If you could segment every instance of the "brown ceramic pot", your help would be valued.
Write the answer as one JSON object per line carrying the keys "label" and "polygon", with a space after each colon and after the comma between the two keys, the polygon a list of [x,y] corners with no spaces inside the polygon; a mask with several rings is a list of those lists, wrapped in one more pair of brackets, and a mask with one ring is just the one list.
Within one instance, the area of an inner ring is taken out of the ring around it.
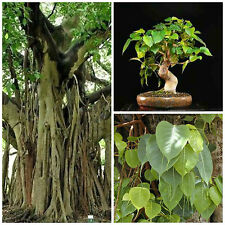
{"label": "brown ceramic pot", "polygon": [[140,107],[144,107],[161,108],[173,108],[186,107],[192,104],[192,96],[188,94],[185,94],[185,96],[179,96],[167,97],[163,97],[155,96],[157,97],[151,96],[152,94],[151,90],[150,92],[148,92],[142,93],[137,96],[137,102]]}

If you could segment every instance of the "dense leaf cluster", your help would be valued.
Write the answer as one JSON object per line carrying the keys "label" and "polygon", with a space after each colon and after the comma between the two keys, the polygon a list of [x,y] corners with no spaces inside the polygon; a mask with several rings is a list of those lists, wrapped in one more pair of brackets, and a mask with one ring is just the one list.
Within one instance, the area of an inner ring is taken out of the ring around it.
{"label": "dense leaf cluster", "polygon": [[196,61],[197,59],[202,60],[202,53],[208,56],[212,56],[212,55],[204,42],[198,35],[201,32],[195,29],[195,28],[189,20],[179,19],[176,17],[170,17],[164,20],[166,22],[155,25],[152,29],[146,31],[142,28],[138,30],[131,33],[123,48],[123,54],[131,42],[135,41],[135,49],[138,56],[130,59],[133,60],[138,60],[141,64],[140,73],[142,86],[145,80],[147,85],[147,78],[152,75],[153,72],[157,71],[158,67],[164,62],[168,62],[169,66],[174,66],[177,64],[182,64],[182,72],[188,64],[188,63]]}
{"label": "dense leaf cluster", "polygon": [[[190,217],[196,211],[204,218],[208,220],[216,208],[221,203],[222,197],[222,177],[212,177],[213,165],[210,152],[211,148],[204,133],[206,124],[210,124],[217,115],[201,115],[194,125],[190,124],[182,125],[173,125],[166,121],[162,121],[157,125],[155,134],[146,134],[140,137],[128,137],[128,142],[133,142],[136,147],[130,149],[119,132],[115,132],[114,139],[119,155],[119,160],[122,165],[127,165],[136,171],[135,175],[127,178],[123,179],[120,193],[118,193],[118,183],[120,179],[120,175],[115,168],[115,194],[119,196],[119,202],[116,214],[116,222],[130,222],[138,218],[138,222],[175,222],[184,221]],[[157,182],[159,194],[153,189],[152,182]],[[185,121],[192,121],[194,116],[186,116]],[[142,217],[140,211],[143,207],[145,211],[145,217]],[[144,173],[144,182],[141,176]],[[149,169],[146,165],[150,165]]]}

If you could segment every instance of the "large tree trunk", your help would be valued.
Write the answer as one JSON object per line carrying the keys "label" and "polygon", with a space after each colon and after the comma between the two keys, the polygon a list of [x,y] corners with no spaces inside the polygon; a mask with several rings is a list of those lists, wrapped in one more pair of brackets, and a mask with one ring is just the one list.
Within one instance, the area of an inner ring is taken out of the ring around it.
{"label": "large tree trunk", "polygon": [[[110,121],[110,115],[106,118],[102,116],[109,107],[110,100],[100,96],[92,101],[96,103],[92,107],[88,107],[88,97],[86,104],[81,100],[78,79],[74,75],[86,60],[85,55],[89,48],[95,47],[91,39],[84,42],[79,42],[68,50],[65,46],[69,46],[71,40],[68,36],[62,43],[59,38],[66,35],[62,28],[55,29],[49,23],[39,9],[39,4],[30,3],[30,22],[26,31],[31,38],[30,43],[38,64],[41,76],[38,86],[34,85],[27,88],[24,103],[24,108],[20,108],[6,96],[3,102],[3,117],[13,129],[16,137],[18,151],[14,166],[10,190],[10,204],[34,209],[36,215],[43,216],[43,221],[50,222],[66,222],[82,213],[85,215],[92,214],[96,215],[105,214],[110,208]],[[103,137],[106,142],[106,159],[104,172],[100,173],[102,165],[99,161],[92,160],[92,152],[97,158],[98,152],[98,143]],[[72,82],[72,86],[68,86],[68,81]]]}

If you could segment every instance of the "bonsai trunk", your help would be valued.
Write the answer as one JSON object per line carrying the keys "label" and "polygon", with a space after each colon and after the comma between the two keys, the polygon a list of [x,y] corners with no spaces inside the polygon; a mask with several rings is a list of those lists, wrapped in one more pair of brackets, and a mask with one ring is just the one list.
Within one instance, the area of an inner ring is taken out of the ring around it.
{"label": "bonsai trunk", "polygon": [[159,68],[158,75],[165,81],[164,90],[165,91],[170,92],[176,94],[176,89],[178,82],[178,80],[175,75],[168,70],[169,65],[167,64],[169,63],[164,62]]}

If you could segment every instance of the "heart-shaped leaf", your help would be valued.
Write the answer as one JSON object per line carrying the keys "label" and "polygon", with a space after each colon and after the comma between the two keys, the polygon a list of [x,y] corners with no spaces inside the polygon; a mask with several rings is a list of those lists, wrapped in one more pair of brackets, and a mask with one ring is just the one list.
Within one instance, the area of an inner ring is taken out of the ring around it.
{"label": "heart-shaped leaf", "polygon": [[163,39],[165,35],[165,31],[163,30],[161,31],[152,31],[152,34],[153,40],[155,44],[158,43],[163,40]]}
{"label": "heart-shaped leaf", "polygon": [[171,168],[174,164],[176,162],[177,158],[175,158],[168,162],[167,158],[164,156],[163,155],[159,149],[156,141],[156,137],[157,136],[153,135],[150,137],[149,144],[147,152],[147,158],[149,162],[152,167],[159,175],[160,176],[166,171]]}
{"label": "heart-shaped leaf", "polygon": [[166,121],[162,121],[157,125],[156,130],[156,138],[159,148],[162,153],[169,161],[177,156],[181,152],[183,148],[186,144],[189,137],[190,132],[187,126],[183,125],[173,125],[170,123]]}
{"label": "heart-shaped leaf", "polygon": [[153,44],[154,43],[152,37],[150,36],[144,35],[143,38],[144,43],[148,46],[151,47]]}
{"label": "heart-shaped leaf", "polygon": [[206,122],[210,124],[214,119],[216,116],[216,114],[201,114],[201,118]]}
{"label": "heart-shaped leaf", "polygon": [[161,211],[161,206],[158,204],[151,201],[150,201],[146,204],[145,208],[145,212],[149,219],[151,219],[157,216]]}
{"label": "heart-shaped leaf", "polygon": [[206,210],[201,213],[201,215],[204,219],[208,220],[215,210],[217,206],[213,203],[210,204],[210,205]]}
{"label": "heart-shaped leaf", "polygon": [[193,150],[190,145],[186,145],[183,150],[180,154],[177,161],[174,165],[175,168],[180,175],[183,176],[189,172],[194,168],[197,163],[199,159],[199,154],[193,151]]}
{"label": "heart-shaped leaf", "polygon": [[211,200],[213,201],[216,206],[217,206],[221,203],[222,199],[222,195],[221,194],[217,188],[216,186],[212,186],[211,188],[210,186],[209,192]]}
{"label": "heart-shaped leaf", "polygon": [[210,205],[212,201],[209,198],[207,192],[208,192],[208,188],[202,183],[198,183],[195,187],[194,197],[193,202],[195,207],[200,214],[206,210]]}
{"label": "heart-shaped leaf", "polygon": [[199,161],[196,166],[197,167],[202,178],[206,183],[208,183],[211,177],[213,169],[213,165],[211,155],[209,150],[206,144],[204,142],[203,144],[203,151],[199,153]]}
{"label": "heart-shaped leaf", "polygon": [[148,161],[147,157],[146,157],[148,145],[149,145],[149,140],[151,135],[150,134],[146,134],[142,136],[141,136],[138,146],[138,157],[142,165],[146,162]]}
{"label": "heart-shaped leaf", "polygon": [[159,190],[161,194],[164,204],[167,206],[170,211],[174,208],[175,208],[177,204],[178,204],[181,199],[183,194],[178,185],[174,191],[172,188],[172,186],[167,183],[162,179],[160,179],[159,188]]}
{"label": "heart-shaped leaf", "polygon": [[173,167],[168,170],[169,171],[164,172],[162,176],[161,176],[165,182],[169,184],[169,186],[170,184],[173,190],[176,190],[176,187],[182,182],[182,178],[176,171]]}
{"label": "heart-shaped leaf", "polygon": [[125,159],[128,165],[132,168],[136,168],[140,163],[140,162],[138,158],[137,151],[136,149],[134,150],[127,150],[125,153]]}
{"label": "heart-shaped leaf", "polygon": [[201,135],[195,126],[188,124],[186,125],[189,127],[190,131],[190,135],[188,141],[193,150],[198,153],[199,151],[200,153],[203,149],[203,139]]}
{"label": "heart-shaped leaf", "polygon": [[140,209],[143,207],[145,207],[150,198],[150,191],[148,189],[140,187],[134,187],[130,189],[129,194],[132,204],[139,210]]}
{"label": "heart-shaped leaf", "polygon": [[130,201],[127,201],[123,202],[120,209],[121,213],[121,216],[124,217],[135,211],[136,209],[132,204]]}
{"label": "heart-shaped leaf", "polygon": [[195,176],[193,172],[189,172],[191,173],[188,173],[184,176],[181,184],[180,183],[180,187],[183,193],[188,197],[189,197],[194,193],[195,187]]}

